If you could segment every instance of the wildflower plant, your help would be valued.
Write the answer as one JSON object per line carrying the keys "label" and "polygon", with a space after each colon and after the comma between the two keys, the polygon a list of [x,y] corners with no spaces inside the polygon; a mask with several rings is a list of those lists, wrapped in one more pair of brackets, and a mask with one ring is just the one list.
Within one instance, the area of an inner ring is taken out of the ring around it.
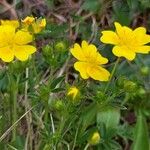
{"label": "wildflower plant", "polygon": [[[149,57],[150,47],[150,38],[148,24],[146,20],[141,23],[137,19],[147,17],[148,3],[140,1],[113,1],[105,2],[96,0],[76,1],[66,2],[55,0],[57,1],[44,1],[35,5],[34,2],[18,1],[14,9],[15,6],[3,9],[11,13],[13,20],[6,19],[0,19],[0,57],[1,61],[0,82],[0,149],[51,150],[76,150],[114,150],[121,150],[125,149],[138,150],[149,150],[149,132],[150,128],[148,123],[150,115],[150,77],[150,61]],[[9,6],[9,2],[1,1],[0,5]],[[26,13],[26,6],[31,2],[30,9]],[[129,10],[127,11],[121,11],[120,5]],[[136,10],[137,12],[132,17],[132,13]],[[3,18],[10,18],[4,15],[2,13]],[[133,6],[139,7],[132,10]],[[31,14],[24,16],[30,12]]]}

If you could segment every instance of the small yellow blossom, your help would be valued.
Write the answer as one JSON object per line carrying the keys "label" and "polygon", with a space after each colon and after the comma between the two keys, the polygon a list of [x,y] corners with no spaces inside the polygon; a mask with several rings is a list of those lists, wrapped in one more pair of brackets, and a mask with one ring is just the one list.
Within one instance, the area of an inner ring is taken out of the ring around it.
{"label": "small yellow blossom", "polygon": [[1,25],[0,28],[0,58],[5,62],[11,62],[14,58],[15,57],[20,60],[23,61],[27,60],[29,56],[29,55],[33,54],[36,50],[37,49],[33,46],[29,45],[33,40],[33,39],[32,35],[28,32],[25,32],[21,30],[18,30],[16,31],[15,27],[8,25]]}
{"label": "small yellow blossom", "polygon": [[32,29],[32,32],[36,34],[40,32],[45,28],[46,24],[46,19],[44,18],[45,19],[38,18],[40,19],[33,18],[35,17],[28,17],[30,16],[26,17],[23,21],[22,19],[23,27],[23,29],[26,30],[30,29],[28,28]]}
{"label": "small yellow blossom", "polygon": [[1,21],[1,25],[9,25],[14,27],[17,28],[19,27],[19,21],[17,20],[1,20],[0,23]]}
{"label": "small yellow blossom", "polygon": [[79,93],[79,89],[76,87],[71,87],[68,91],[67,95],[72,97],[73,99],[74,100],[77,96]]}
{"label": "small yellow blossom", "polygon": [[32,24],[33,32],[36,34],[40,32],[45,28],[46,24],[46,19],[39,19]]}
{"label": "small yellow blossom", "polygon": [[41,28],[45,28],[46,24],[46,19],[45,18],[41,20],[39,25]]}
{"label": "small yellow blossom", "polygon": [[95,145],[99,143],[100,141],[100,134],[98,132],[94,132],[90,139],[89,139],[88,143],[92,145]]}
{"label": "small yellow blossom", "polygon": [[130,29],[130,28],[125,26],[121,26],[118,22],[115,22],[116,31],[115,32],[111,31],[102,31],[103,36],[99,39],[104,43],[115,45],[113,48],[113,54],[117,56],[118,57],[124,57],[129,60],[131,61],[132,60],[135,58],[137,52],[138,53],[147,54],[150,50],[150,46],[144,44],[146,44],[150,42],[150,35],[146,34],[146,29],[143,27],[139,27],[134,30]]}
{"label": "small yellow blossom", "polygon": [[74,65],[75,69],[80,72],[81,77],[84,79],[88,79],[90,77],[96,80],[103,81],[108,81],[110,74],[107,70],[102,67],[101,65],[106,64],[108,61],[108,59],[104,57],[103,57],[98,53],[97,49],[94,44],[89,44],[85,41],[82,41],[81,48],[80,45],[76,43],[72,49],[71,47],[71,52],[74,57],[78,59],[78,60]]}
{"label": "small yellow blossom", "polygon": [[31,16],[32,17],[28,16],[23,20],[22,21],[23,23],[27,25],[31,25],[35,20],[35,18]]}

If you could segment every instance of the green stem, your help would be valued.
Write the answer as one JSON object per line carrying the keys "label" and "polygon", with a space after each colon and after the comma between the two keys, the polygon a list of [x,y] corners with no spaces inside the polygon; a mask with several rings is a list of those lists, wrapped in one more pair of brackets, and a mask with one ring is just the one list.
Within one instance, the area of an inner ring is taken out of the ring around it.
{"label": "green stem", "polygon": [[112,77],[113,77],[115,72],[120,59],[118,56],[118,59],[116,61],[112,71],[110,75],[109,81],[108,82],[105,88],[104,93],[106,93],[106,91],[107,91],[112,79]]}
{"label": "green stem", "polygon": [[[10,101],[12,101],[13,105],[12,121],[12,123],[15,123],[17,119],[17,101],[18,87],[19,78],[20,78],[18,75],[17,80],[18,81],[14,81],[14,80],[11,76],[10,79]],[[12,132],[12,140],[13,142],[16,138],[16,126],[14,126],[14,128]]]}
{"label": "green stem", "polygon": [[85,150],[87,150],[90,145],[89,144],[88,142],[84,149]]}

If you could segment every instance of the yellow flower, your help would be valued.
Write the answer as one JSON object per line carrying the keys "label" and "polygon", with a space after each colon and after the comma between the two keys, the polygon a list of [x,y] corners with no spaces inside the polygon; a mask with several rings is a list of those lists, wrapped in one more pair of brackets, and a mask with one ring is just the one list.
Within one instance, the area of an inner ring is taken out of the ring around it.
{"label": "yellow flower", "polygon": [[103,57],[98,53],[97,49],[94,44],[89,44],[85,41],[82,41],[81,48],[80,45],[76,43],[72,49],[71,47],[71,52],[74,57],[78,59],[78,60],[74,65],[75,69],[80,72],[81,77],[84,79],[88,79],[90,77],[96,80],[103,81],[108,81],[110,74],[110,73],[100,65],[105,64],[108,62],[108,59]]}
{"label": "yellow flower", "polygon": [[46,19],[39,19],[37,20],[32,24],[33,32],[36,34],[40,32],[45,28],[46,24]]}
{"label": "yellow flower", "polygon": [[77,96],[79,93],[79,89],[75,87],[71,87],[68,91],[67,95],[72,97],[73,99],[74,100]]}
{"label": "yellow flower", "polygon": [[119,23],[115,22],[116,31],[115,32],[111,31],[102,31],[103,36],[99,39],[104,43],[116,45],[113,48],[113,54],[119,57],[124,57],[129,60],[131,61],[132,60],[135,58],[137,52],[138,53],[147,54],[150,50],[150,46],[144,44],[146,44],[150,42],[150,35],[147,35],[146,33],[146,29],[143,27],[139,27],[134,30],[131,29],[125,26],[121,26]]}
{"label": "yellow flower", "polygon": [[39,25],[41,28],[45,28],[46,24],[46,19],[45,18],[41,20]]}
{"label": "yellow flower", "polygon": [[33,17],[28,16],[23,20],[22,21],[23,23],[27,25],[31,25],[35,20],[35,18]]}
{"label": "yellow flower", "polygon": [[23,21],[22,19],[23,27],[23,29],[26,30],[30,29],[31,30],[32,28],[32,32],[36,34],[40,32],[45,28],[46,24],[46,19],[44,18],[45,19],[38,18],[40,19],[33,18],[35,17],[28,17],[30,16],[26,17]]}
{"label": "yellow flower", "polygon": [[16,31],[15,27],[7,25],[3,26],[0,26],[0,58],[5,62],[9,62],[13,60],[14,58],[15,57],[20,60],[23,61],[27,60],[29,56],[30,55],[36,51],[36,48],[33,46],[29,45],[29,43],[33,41],[33,37],[32,36],[29,32],[25,32],[21,30]]}
{"label": "yellow flower", "polygon": [[1,20],[1,25],[9,25],[14,27],[17,28],[19,27],[19,21],[17,20]]}
{"label": "yellow flower", "polygon": [[89,144],[94,145],[98,144],[100,141],[100,134],[98,132],[94,132],[90,139],[89,140]]}

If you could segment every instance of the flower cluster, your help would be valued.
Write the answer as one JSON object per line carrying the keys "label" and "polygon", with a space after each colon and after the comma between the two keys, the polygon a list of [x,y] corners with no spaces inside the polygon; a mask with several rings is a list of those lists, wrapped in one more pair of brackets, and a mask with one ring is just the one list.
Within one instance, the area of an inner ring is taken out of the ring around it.
{"label": "flower cluster", "polygon": [[[23,25],[29,23],[30,21],[30,25],[33,25],[34,30],[34,33],[38,33],[39,32],[44,28],[46,24],[46,20],[45,19],[41,19],[40,21],[35,22],[33,17],[27,17],[21,22],[18,21],[20,20],[1,20],[0,23],[0,58],[5,62],[9,62],[13,61],[15,57],[19,60],[22,61],[24,61],[28,59],[28,57],[36,51],[36,47],[31,45],[30,43],[32,43],[34,39],[33,35],[28,29],[27,25]],[[32,23],[33,21],[33,24]]]}
{"label": "flower cluster", "polygon": [[[111,30],[106,31],[102,31],[102,36],[100,39],[103,43],[115,45],[113,49],[113,54],[117,56],[118,57],[124,57],[130,61],[134,59],[137,53],[147,54],[150,50],[150,46],[146,45],[150,42],[150,35],[146,34],[146,29],[143,27],[139,27],[134,30],[130,29],[130,28],[125,26],[121,26],[118,22],[115,22],[116,31],[109,31]],[[75,43],[73,48],[70,50],[72,54],[78,61],[74,64],[74,68],[78,71],[79,71],[81,76],[83,79],[87,79],[90,77],[94,79],[95,80],[104,81],[108,81],[109,79],[110,73],[100,65],[107,64],[108,60],[108,59],[103,57],[98,53],[97,49],[94,44],[89,44],[85,41],[83,41],[81,45],[81,48],[79,44]]]}

